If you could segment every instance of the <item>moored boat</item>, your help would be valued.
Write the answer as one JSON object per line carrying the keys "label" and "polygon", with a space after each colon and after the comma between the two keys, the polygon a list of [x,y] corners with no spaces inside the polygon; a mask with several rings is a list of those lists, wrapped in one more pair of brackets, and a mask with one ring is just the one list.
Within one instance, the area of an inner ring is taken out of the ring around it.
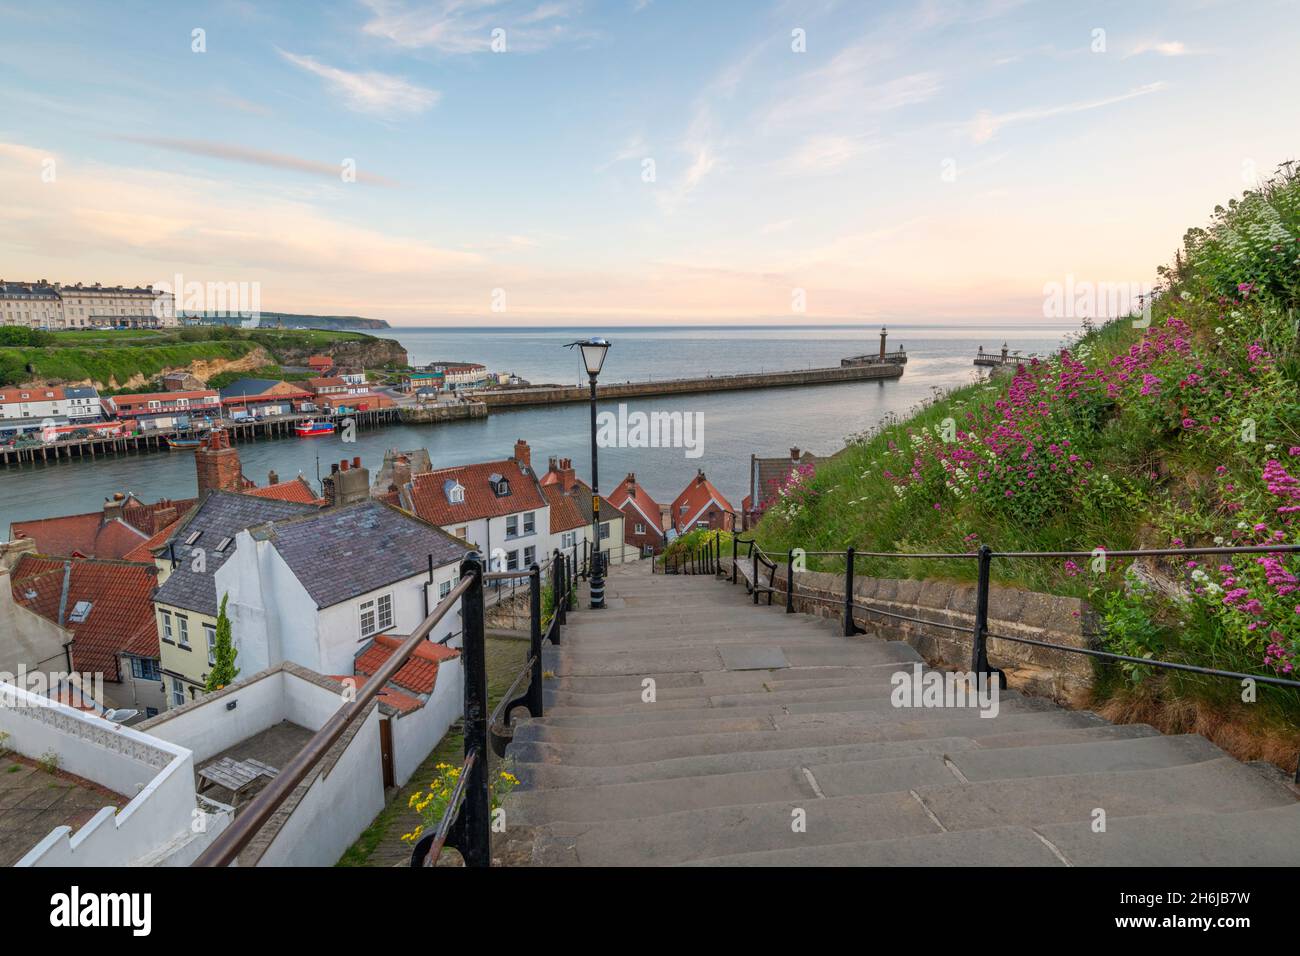
{"label": "moored boat", "polygon": [[197,438],[178,438],[169,436],[166,440],[170,450],[195,450],[201,445],[201,439]]}
{"label": "moored boat", "polygon": [[308,437],[331,434],[335,431],[336,425],[332,422],[328,422],[312,420],[307,420],[296,425],[294,429],[296,435],[300,437]]}

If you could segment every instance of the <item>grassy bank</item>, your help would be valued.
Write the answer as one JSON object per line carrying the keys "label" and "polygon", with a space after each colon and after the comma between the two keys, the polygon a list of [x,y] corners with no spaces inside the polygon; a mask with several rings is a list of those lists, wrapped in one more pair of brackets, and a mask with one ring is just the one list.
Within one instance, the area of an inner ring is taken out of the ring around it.
{"label": "grassy bank", "polygon": [[108,391],[139,375],[151,381],[170,369],[188,368],[192,363],[219,360],[238,360],[260,346],[278,360],[297,358],[316,350],[327,351],[336,347],[382,342],[360,332],[304,329],[244,329],[229,327],[196,327],[163,330],[69,331],[31,334],[31,344],[0,341],[0,386],[48,381],[57,382],[93,381]]}
{"label": "grassy bank", "polygon": [[140,343],[127,347],[104,348],[89,347],[0,348],[0,385],[40,381],[76,382],[90,380],[110,390],[114,382],[119,386],[138,375],[151,379],[170,369],[186,367],[195,361],[238,360],[258,347],[256,343],[248,341],[225,341],[221,342],[181,343],[162,346]]}
{"label": "grassy bank", "polygon": [[[1009,376],[957,389],[906,418],[850,438],[845,449],[811,476],[796,474],[766,494],[770,504],[756,535],[767,549],[968,552],[985,543],[997,550],[1107,550],[1223,544],[1300,543],[1300,415],[1296,309],[1300,302],[1300,181],[1288,166],[1267,186],[1217,209],[1208,227],[1189,230],[1173,264],[1162,270],[1152,315],[1089,325],[1058,355]],[[1300,560],[1269,557],[1223,561],[1188,558],[1168,561],[997,561],[994,579],[1045,591],[1089,596],[1099,613],[1109,650],[1253,673],[1295,676],[1300,657]],[[1142,712],[1188,700],[1292,736],[1300,730],[1300,694],[1260,687],[1258,704],[1242,705],[1237,684],[1128,666],[1102,674],[1102,693]],[[975,564],[892,558],[861,561],[858,571],[875,576],[972,578]],[[809,558],[810,567],[837,571],[837,561]]]}

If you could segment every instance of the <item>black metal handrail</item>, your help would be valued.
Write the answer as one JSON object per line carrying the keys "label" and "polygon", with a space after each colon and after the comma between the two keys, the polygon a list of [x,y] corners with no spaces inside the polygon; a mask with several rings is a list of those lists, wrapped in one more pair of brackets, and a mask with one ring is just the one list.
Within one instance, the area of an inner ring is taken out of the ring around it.
{"label": "black metal handrail", "polygon": [[[796,594],[804,601],[842,606],[844,636],[864,633],[854,619],[854,610],[912,623],[972,633],[972,672],[998,677],[1000,687],[1007,687],[1005,672],[989,663],[988,646],[989,638],[1111,661],[1235,680],[1249,680],[1271,686],[1300,690],[1300,680],[1234,671],[1150,658],[1141,658],[1093,648],[1080,647],[993,632],[988,627],[992,560],[999,559],[1091,559],[1103,554],[1106,558],[1179,557],[1196,555],[1293,554],[1300,552],[1300,544],[1253,545],[1078,551],[996,551],[984,544],[975,552],[941,553],[867,552],[849,548],[842,551],[799,551],[802,556],[838,557],[844,560],[844,594],[838,599],[800,591],[794,580],[795,549],[786,554],[787,570],[785,582],[786,611],[793,614]],[[854,593],[855,561],[859,558],[934,560],[975,560],[977,564],[976,604],[972,627],[901,614],[859,600]],[[750,589],[757,604],[758,562],[776,567],[756,539],[733,536],[731,583],[736,584],[742,545],[752,565]],[[1298,760],[1295,780],[1300,784],[1300,764]]]}
{"label": "black metal handrail", "polygon": [[[567,620],[567,612],[576,605],[576,591],[568,560],[556,549],[548,560],[552,601],[552,615],[543,629],[541,569],[535,562],[529,572],[530,606],[530,648],[528,658],[493,712],[488,722],[493,753],[503,758],[511,736],[504,732],[510,725],[513,711],[520,707],[527,709],[530,717],[539,718],[544,715],[542,658],[544,641],[557,647],[561,642],[561,627]],[[529,688],[519,696],[514,695],[526,676]]]}
{"label": "black metal handrail", "polygon": [[[232,863],[262,827],[356,720],[367,712],[369,705],[453,607],[467,596],[477,594],[481,625],[482,578],[478,564],[467,560],[461,567],[461,580],[364,684],[354,699],[340,707],[260,793],[242,810],[234,821],[198,856],[193,865],[204,867],[226,866]],[[472,633],[466,622],[465,634]]]}

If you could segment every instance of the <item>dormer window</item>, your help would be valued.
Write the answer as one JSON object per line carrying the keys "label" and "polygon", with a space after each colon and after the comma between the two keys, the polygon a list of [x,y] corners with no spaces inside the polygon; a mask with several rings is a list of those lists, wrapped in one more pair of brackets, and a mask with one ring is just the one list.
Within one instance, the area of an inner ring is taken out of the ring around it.
{"label": "dormer window", "polygon": [[504,497],[510,495],[509,481],[499,474],[493,473],[489,478],[489,483],[494,493],[498,497]]}
{"label": "dormer window", "polygon": [[455,479],[447,479],[444,484],[444,493],[449,503],[454,504],[460,504],[464,503],[465,488]]}

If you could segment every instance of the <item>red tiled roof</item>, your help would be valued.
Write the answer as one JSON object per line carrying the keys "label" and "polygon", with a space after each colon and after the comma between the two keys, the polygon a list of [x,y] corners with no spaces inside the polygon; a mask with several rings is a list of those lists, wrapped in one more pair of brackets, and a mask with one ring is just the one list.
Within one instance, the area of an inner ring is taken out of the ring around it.
{"label": "red tiled roof", "polygon": [[335,376],[331,377],[316,377],[308,379],[305,384],[314,391],[320,388],[327,387],[346,387],[348,384],[342,377]]}
{"label": "red tiled roof", "polygon": [[154,401],[159,401],[165,405],[181,399],[212,398],[219,398],[218,390],[207,389],[199,390],[128,394],[121,394],[109,397],[116,407],[125,404],[132,405]]}
{"label": "red tiled roof", "polygon": [[307,504],[324,504],[325,499],[318,497],[307,481],[302,475],[293,479],[262,487],[246,489],[244,493],[260,498],[271,499]]}
{"label": "red tiled roof", "polygon": [[65,393],[61,387],[49,386],[28,386],[28,387],[0,389],[0,404],[27,402],[60,401],[65,400]]}
{"label": "red tiled roof", "polygon": [[648,530],[652,529],[662,537],[663,533],[662,523],[662,508],[645,490],[643,486],[635,481],[635,476],[630,473],[608,497],[609,503],[631,517],[633,512],[644,522]]}
{"label": "red tiled roof", "polygon": [[11,523],[12,538],[29,538],[35,541],[39,553],[62,557],[78,556],[105,559],[119,559],[136,550],[160,528],[159,517],[168,525],[186,513],[195,503],[194,498],[174,501],[162,500],[149,505],[128,494],[123,500],[120,518],[107,518],[103,511]]}
{"label": "red tiled roof", "polygon": [[[415,476],[409,486],[411,499],[416,515],[426,521],[439,526],[457,524],[488,517],[499,517],[519,512],[540,509],[547,505],[535,477],[523,474],[515,459],[496,461],[441,469]],[[453,478],[465,488],[464,502],[458,504],[450,504],[443,485]],[[509,482],[510,494],[499,498],[490,487],[489,478],[494,472]]]}
{"label": "red tiled roof", "polygon": [[177,520],[162,528],[151,537],[123,556],[124,560],[136,562],[148,563],[154,560],[154,549],[161,547],[180,522],[179,516]]}
{"label": "red tiled roof", "polygon": [[584,526],[586,522],[576,501],[572,496],[564,493],[557,484],[543,486],[543,491],[550,506],[550,533],[556,534]]}
{"label": "red tiled roof", "polygon": [[[432,692],[436,683],[439,662],[457,657],[459,652],[446,646],[424,641],[417,648],[405,664],[398,671],[390,682],[417,694],[428,694]],[[402,643],[404,639],[393,635],[377,635],[372,644],[358,655],[354,664],[356,674],[368,677],[373,675]]]}
{"label": "red tiled roof", "polygon": [[704,475],[703,472],[699,472],[673,502],[671,512],[673,526],[680,531],[688,530],[703,514],[707,514],[711,500],[716,503],[713,507],[720,507],[731,511],[735,511],[728,501]]}
{"label": "red tiled roof", "polygon": [[[54,559],[43,556],[23,555],[10,573],[13,600],[73,633],[71,649],[73,668],[78,671],[102,672],[106,681],[121,681],[117,655],[123,652],[158,657],[158,644],[151,597],[157,582],[157,568],[151,564],[83,559]],[[91,607],[84,621],[71,621],[71,615],[78,602],[88,602]]]}
{"label": "red tiled roof", "polygon": [[148,535],[120,519],[105,520],[101,512],[20,522],[11,524],[12,538],[33,538],[39,552],[64,557],[78,556],[111,559],[121,558],[147,539]]}

